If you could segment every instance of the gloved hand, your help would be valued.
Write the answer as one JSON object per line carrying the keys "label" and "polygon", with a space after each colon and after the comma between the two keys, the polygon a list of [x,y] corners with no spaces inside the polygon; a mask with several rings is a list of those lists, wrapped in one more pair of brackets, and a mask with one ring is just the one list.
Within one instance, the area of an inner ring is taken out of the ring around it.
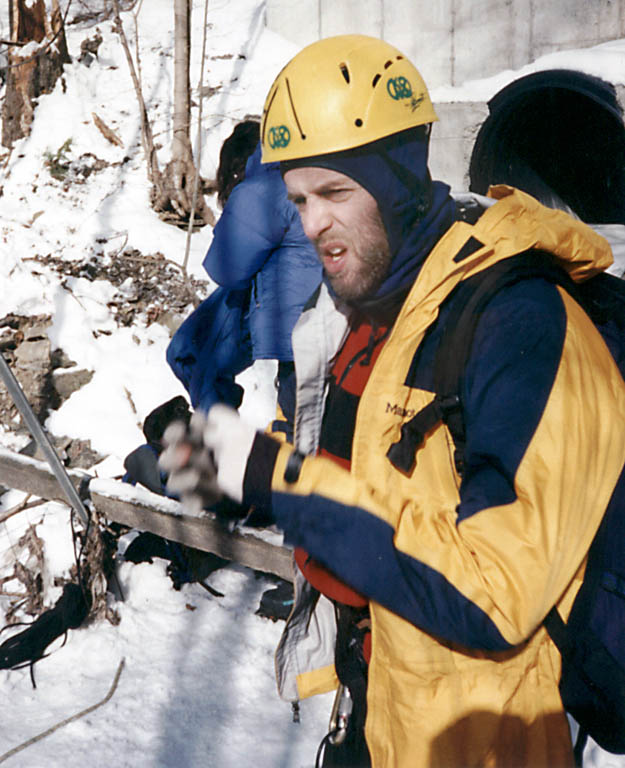
{"label": "gloved hand", "polygon": [[211,408],[207,415],[197,412],[192,416],[188,431],[183,424],[173,424],[166,430],[163,440],[166,447],[160,459],[160,466],[169,472],[168,489],[179,494],[184,503],[195,507],[199,505],[203,507],[212,505],[224,494],[236,502],[243,502],[243,481],[248,458],[257,430],[241,420],[237,411],[220,403]]}
{"label": "gloved hand", "polygon": [[198,414],[194,414],[188,427],[182,422],[174,422],[167,427],[162,439],[164,449],[158,461],[160,467],[168,474],[167,483],[167,492],[179,497],[184,506],[198,515],[203,508],[211,506],[217,502],[222,495],[217,485],[217,473],[213,458],[202,442],[202,431],[198,423]]}

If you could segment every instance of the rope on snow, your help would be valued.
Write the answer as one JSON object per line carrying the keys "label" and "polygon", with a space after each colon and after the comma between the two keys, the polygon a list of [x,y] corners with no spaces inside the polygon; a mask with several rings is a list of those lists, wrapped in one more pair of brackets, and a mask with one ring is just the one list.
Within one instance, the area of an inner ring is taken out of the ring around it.
{"label": "rope on snow", "polygon": [[102,700],[71,716],[65,719],[48,729],[6,752],[0,756],[0,764],[17,753],[50,735],[59,729],[91,713],[109,701],[115,693],[126,660],[122,658],[119,664],[112,684],[107,694]]}

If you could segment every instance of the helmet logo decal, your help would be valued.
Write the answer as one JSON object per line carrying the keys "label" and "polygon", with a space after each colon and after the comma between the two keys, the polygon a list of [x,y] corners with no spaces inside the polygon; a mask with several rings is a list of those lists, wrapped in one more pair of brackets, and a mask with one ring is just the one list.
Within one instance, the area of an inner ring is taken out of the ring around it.
{"label": "helmet logo decal", "polygon": [[413,93],[410,83],[404,76],[398,76],[400,77],[390,78],[387,82],[387,90],[392,99],[397,100],[405,99],[411,97]]}
{"label": "helmet logo decal", "polygon": [[290,132],[287,126],[283,125],[278,126],[274,126],[269,129],[268,136],[268,142],[271,149],[286,148],[290,142]]}
{"label": "helmet logo decal", "polygon": [[410,106],[412,112],[416,111],[416,110],[425,100],[425,94],[421,93],[418,97],[413,96],[411,97]]}

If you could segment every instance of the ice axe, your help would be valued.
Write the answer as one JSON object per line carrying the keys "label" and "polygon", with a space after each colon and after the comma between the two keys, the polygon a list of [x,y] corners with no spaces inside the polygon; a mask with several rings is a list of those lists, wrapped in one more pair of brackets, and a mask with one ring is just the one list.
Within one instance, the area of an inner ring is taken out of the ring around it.
{"label": "ice axe", "polygon": [[89,514],[73,484],[65,467],[62,463],[54,447],[39,422],[19,383],[1,352],[0,354],[0,375],[12,399],[25,421],[31,434],[46,458],[69,504],[76,512],[85,526],[89,526]]}

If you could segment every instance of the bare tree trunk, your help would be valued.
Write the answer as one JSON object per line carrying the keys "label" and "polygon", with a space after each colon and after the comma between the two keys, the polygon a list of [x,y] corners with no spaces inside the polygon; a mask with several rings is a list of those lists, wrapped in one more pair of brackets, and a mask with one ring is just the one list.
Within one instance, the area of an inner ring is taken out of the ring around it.
{"label": "bare tree trunk", "polygon": [[[44,0],[9,0],[10,35],[15,47],[9,50],[6,94],[2,110],[2,145],[9,147],[17,140],[29,134],[33,118],[36,99],[42,94],[51,92],[63,70],[63,65],[70,61],[65,38],[62,15],[57,0],[53,0],[51,16],[47,15]],[[40,43],[39,50],[24,55],[19,49],[28,42]]]}
{"label": "bare tree trunk", "polygon": [[177,196],[184,205],[185,211],[189,209],[184,181],[188,164],[193,162],[189,128],[190,112],[190,79],[189,75],[190,57],[190,0],[174,0],[175,22],[174,73],[174,102],[172,156],[171,165],[174,175],[174,184]]}
{"label": "bare tree trunk", "polygon": [[189,126],[190,122],[190,83],[189,72],[190,50],[190,0],[175,0],[174,103],[172,157],[164,171],[160,171],[146,105],[143,97],[139,72],[138,48],[136,53],[137,67],[134,62],[121,20],[119,0],[113,0],[116,28],[123,46],[136,93],[141,115],[142,139],[148,165],[148,178],[152,184],[151,197],[152,207],[166,220],[178,225],[188,224],[192,211],[194,220],[199,216],[199,223],[214,223],[214,217],[201,194],[197,196],[194,209],[193,201],[197,172],[194,165]]}
{"label": "bare tree trunk", "polygon": [[[165,197],[161,202],[162,210],[166,210],[170,206],[181,220],[187,221],[192,213],[193,201],[193,191],[195,186],[197,170],[194,162],[190,134],[190,48],[191,44],[190,33],[191,0],[174,0],[175,39],[174,56],[174,96],[173,135],[171,159],[166,168],[164,175],[165,185],[164,189]],[[197,200],[195,213],[205,222],[206,207],[203,199],[200,195]]]}

